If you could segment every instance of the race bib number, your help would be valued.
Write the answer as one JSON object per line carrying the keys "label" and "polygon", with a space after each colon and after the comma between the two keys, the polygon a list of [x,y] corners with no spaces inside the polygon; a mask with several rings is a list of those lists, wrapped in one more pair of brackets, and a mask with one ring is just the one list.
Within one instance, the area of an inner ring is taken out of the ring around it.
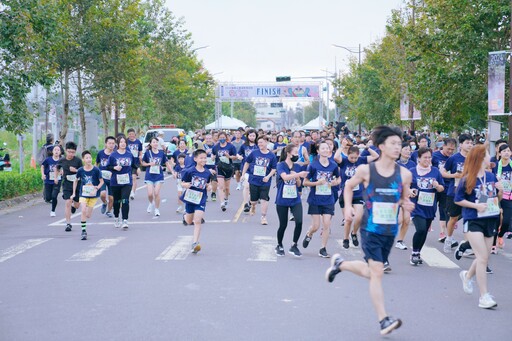
{"label": "race bib number", "polygon": [[266,168],[265,166],[261,166],[255,165],[253,171],[253,175],[258,176],[266,176]]}
{"label": "race bib number", "polygon": [[224,163],[229,164],[229,158],[225,156],[221,156],[220,159],[220,161]]}
{"label": "race bib number", "polygon": [[203,192],[191,189],[187,189],[185,193],[184,200],[190,203],[196,204],[196,205],[200,204],[203,194]]}
{"label": "race bib number", "polygon": [[484,217],[495,216],[499,215],[500,211],[498,199],[497,197],[492,197],[494,198],[487,198],[487,207],[486,211],[482,212],[478,212],[478,217]]}
{"label": "race bib number", "polygon": [[68,175],[66,176],[66,180],[70,182],[74,182],[76,179],[76,174],[71,174],[73,175]]}
{"label": "race bib number", "polygon": [[331,186],[328,184],[324,184],[316,187],[316,195],[331,195],[332,193]]}
{"label": "race bib number", "polygon": [[511,200],[512,198],[512,182],[508,180],[502,180],[503,190],[503,199],[507,200]]}
{"label": "race bib number", "polygon": [[132,174],[118,174],[116,180],[117,178],[117,183],[120,185],[129,184],[130,182],[130,175]]}
{"label": "race bib number", "polygon": [[398,203],[373,202],[373,222],[376,224],[397,224]]}
{"label": "race bib number", "polygon": [[288,199],[293,199],[297,198],[297,189],[296,185],[284,185],[283,190],[283,198]]}
{"label": "race bib number", "polygon": [[160,165],[153,165],[155,166],[150,166],[149,173],[152,174],[160,174]]}
{"label": "race bib number", "polygon": [[[54,181],[55,179],[55,174],[54,172],[50,172],[49,175],[49,180]],[[61,180],[61,176],[59,174],[58,178],[59,182]]]}
{"label": "race bib number", "polygon": [[418,199],[417,203],[420,205],[425,206],[432,207],[434,204],[435,193],[426,192],[420,191],[418,195]]}
{"label": "race bib number", "polygon": [[101,171],[102,177],[102,178],[106,180],[110,180],[112,175],[111,171],[103,170]]}
{"label": "race bib number", "polygon": [[95,196],[97,191],[96,187],[90,184],[82,186],[82,196],[87,197],[93,197]]}
{"label": "race bib number", "polygon": [[215,163],[215,162],[212,157],[207,157],[207,160],[206,165],[214,165]]}
{"label": "race bib number", "polygon": [[454,184],[456,188],[458,186],[460,182],[460,178],[455,178]]}

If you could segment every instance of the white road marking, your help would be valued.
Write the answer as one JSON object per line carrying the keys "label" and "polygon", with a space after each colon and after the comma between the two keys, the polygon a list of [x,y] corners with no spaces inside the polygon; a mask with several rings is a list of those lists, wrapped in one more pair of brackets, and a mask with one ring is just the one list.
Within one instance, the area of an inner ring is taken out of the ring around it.
{"label": "white road marking", "polygon": [[509,260],[512,260],[512,253],[510,253],[502,252],[501,254],[506,258]]}
{"label": "white road marking", "polygon": [[0,263],[5,261],[30,249],[54,238],[40,238],[38,239],[28,239],[23,242],[16,245],[10,247],[4,250],[0,254]]}
{"label": "white road marking", "polygon": [[[159,224],[182,224],[182,220],[176,221],[165,221],[159,220],[158,218],[148,221],[128,221],[129,225],[138,225]],[[87,226],[96,225],[109,225],[114,226],[114,224],[113,220],[109,220],[111,221],[101,222],[87,222]],[[206,220],[205,224],[216,223],[231,223],[231,220]],[[64,226],[67,224],[63,223],[59,224],[55,223],[51,225],[48,226]]]}
{"label": "white road marking", "polygon": [[77,253],[70,257],[67,261],[92,261],[96,257],[100,255],[110,248],[117,245],[121,241],[126,237],[117,237],[119,238],[102,239],[92,245],[89,249],[81,251]]}
{"label": "white road marking", "polygon": [[193,241],[193,236],[179,236],[176,241],[175,241],[160,254],[155,260],[167,261],[174,260],[185,260],[190,253],[191,245]]}
{"label": "white road marking", "polygon": [[424,246],[421,251],[421,257],[425,263],[432,267],[446,268],[451,269],[457,269],[460,267],[453,262],[436,248]]}
{"label": "white road marking", "polygon": [[254,236],[252,242],[251,253],[251,257],[246,260],[250,261],[277,262],[277,256],[274,251],[274,249],[277,244],[277,238],[268,236]]}

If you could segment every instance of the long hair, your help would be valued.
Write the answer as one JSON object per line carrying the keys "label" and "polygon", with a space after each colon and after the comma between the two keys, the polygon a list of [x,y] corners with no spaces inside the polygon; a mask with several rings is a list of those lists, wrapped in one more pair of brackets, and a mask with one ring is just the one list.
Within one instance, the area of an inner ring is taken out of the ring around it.
{"label": "long hair", "polygon": [[282,148],[280,156],[279,162],[285,161],[287,157],[287,154],[292,152],[293,149],[298,147],[295,144],[291,143],[284,148]]}
{"label": "long hair", "polygon": [[470,195],[475,188],[477,179],[478,173],[482,167],[482,164],[486,155],[486,149],[485,145],[481,144],[473,147],[469,152],[466,158],[462,175],[465,180],[466,194]]}

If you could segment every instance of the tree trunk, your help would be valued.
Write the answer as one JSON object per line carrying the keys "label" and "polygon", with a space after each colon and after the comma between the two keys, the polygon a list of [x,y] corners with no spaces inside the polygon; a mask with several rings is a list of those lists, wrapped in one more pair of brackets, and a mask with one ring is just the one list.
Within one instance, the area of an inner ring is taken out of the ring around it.
{"label": "tree trunk", "polygon": [[104,96],[100,96],[99,98],[101,115],[102,117],[104,135],[106,138],[109,134],[108,135],[109,128],[109,120],[111,111],[111,107],[106,103],[110,103],[109,102]]}
{"label": "tree trunk", "polygon": [[66,142],[66,138],[68,130],[69,104],[69,76],[70,70],[66,68],[63,73],[64,81],[64,86],[61,80],[61,87],[63,106],[63,115],[61,124],[62,124],[61,130],[59,136],[59,138],[64,146]]}
{"label": "tree trunk", "polygon": [[83,151],[87,149],[86,132],[86,127],[84,99],[82,84],[80,67],[79,69],[78,67],[77,74],[77,86],[79,102],[79,113],[81,130],[82,146],[81,145]]}

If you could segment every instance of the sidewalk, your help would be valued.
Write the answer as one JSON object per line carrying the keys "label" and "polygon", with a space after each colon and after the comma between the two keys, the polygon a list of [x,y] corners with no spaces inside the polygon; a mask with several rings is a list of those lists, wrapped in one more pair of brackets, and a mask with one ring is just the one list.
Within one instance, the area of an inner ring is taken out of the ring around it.
{"label": "sidewalk", "polygon": [[42,197],[42,192],[37,192],[39,193],[27,194],[22,196],[0,201],[0,216],[8,214],[29,207],[41,204],[45,204]]}

